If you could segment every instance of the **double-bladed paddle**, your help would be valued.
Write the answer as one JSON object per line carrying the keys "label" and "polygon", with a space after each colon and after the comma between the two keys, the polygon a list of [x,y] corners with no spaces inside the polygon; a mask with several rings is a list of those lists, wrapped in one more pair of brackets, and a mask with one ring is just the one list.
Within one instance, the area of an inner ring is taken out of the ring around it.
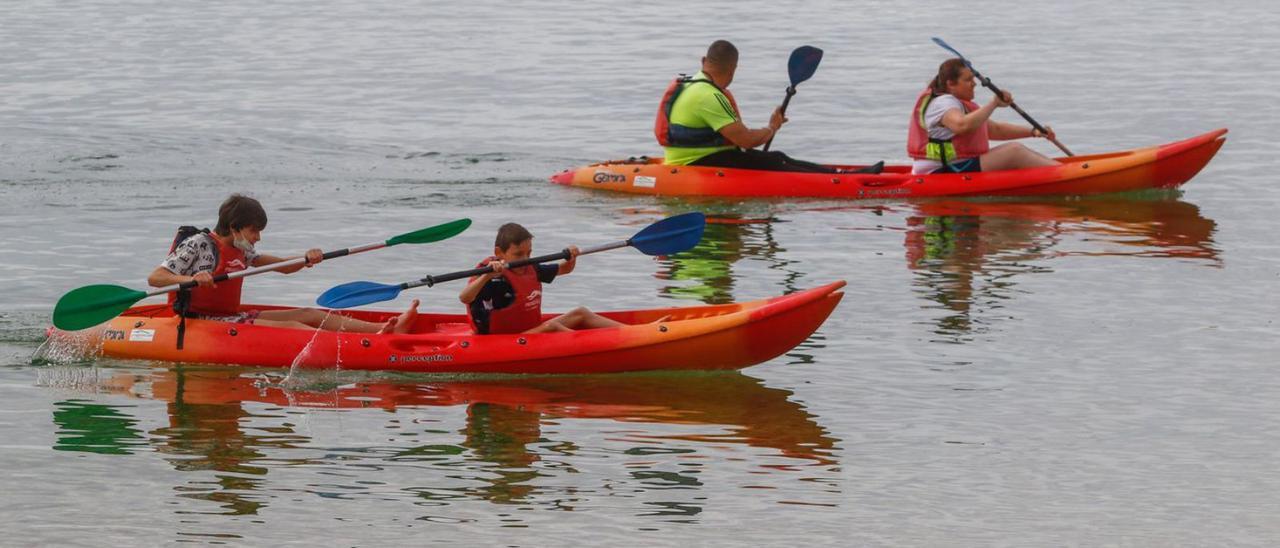
{"label": "double-bladed paddle", "polygon": [[[80,287],[63,295],[56,304],[53,315],[54,326],[63,330],[77,330],[91,327],[115,317],[139,301],[147,297],[197,287],[197,282],[190,281],[162,287],[148,292],[136,290],[121,286],[103,284]],[[401,244],[415,244],[430,243],[450,238],[466,230],[472,221],[465,218],[399,235],[384,241],[323,253],[325,260]],[[215,283],[232,279],[240,278],[305,263],[305,257],[298,258],[213,277]]]}
{"label": "double-bladed paddle", "polygon": [[[788,61],[788,68],[790,84],[786,90],[786,95],[780,109],[784,115],[791,98],[796,94],[796,86],[812,77],[822,58],[823,50],[808,45],[794,49]],[[770,138],[763,148],[764,151],[768,151],[775,135]]]}
{"label": "double-bladed paddle", "polygon": [[[705,227],[705,216],[698,211],[670,217],[649,225],[627,240],[613,242],[579,250],[579,255],[587,254],[630,246],[648,255],[666,255],[680,252],[690,249],[700,241]],[[493,271],[489,266],[439,275],[430,275],[415,281],[398,284],[383,284],[365,281],[355,281],[333,287],[321,294],[316,301],[318,305],[328,308],[347,308],[395,299],[404,290],[425,285],[430,287],[438,283],[471,277]],[[571,258],[570,250],[566,249],[556,253],[509,262],[507,268],[516,268],[532,264]]]}
{"label": "double-bladed paddle", "polygon": [[[969,68],[980,83],[1002,98],[1004,94],[989,78],[982,76],[978,70],[974,67],[968,59],[941,39],[933,36],[932,41],[936,44],[952,53],[956,56]],[[1033,126],[1037,130],[1061,150],[1068,156],[1074,156],[1074,154],[1055,138],[1050,136],[1047,130],[1029,115],[1014,103],[1008,104],[1012,108]]]}

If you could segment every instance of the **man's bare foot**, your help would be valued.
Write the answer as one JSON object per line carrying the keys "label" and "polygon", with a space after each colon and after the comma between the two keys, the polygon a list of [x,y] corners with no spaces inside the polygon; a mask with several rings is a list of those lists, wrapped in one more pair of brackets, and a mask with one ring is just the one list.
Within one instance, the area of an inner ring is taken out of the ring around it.
{"label": "man's bare foot", "polygon": [[393,317],[388,320],[377,332],[379,334],[387,334],[392,333],[398,322],[399,317]]}
{"label": "man's bare foot", "polygon": [[401,334],[408,333],[414,327],[418,314],[419,300],[414,299],[408,309],[398,317],[392,327],[393,332]]}

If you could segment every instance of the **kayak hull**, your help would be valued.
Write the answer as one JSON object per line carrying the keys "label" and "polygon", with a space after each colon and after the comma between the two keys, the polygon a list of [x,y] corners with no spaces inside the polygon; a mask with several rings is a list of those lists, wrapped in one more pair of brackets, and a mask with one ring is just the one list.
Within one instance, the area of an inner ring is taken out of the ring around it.
{"label": "kayak hull", "polygon": [[[879,174],[828,174],[777,172],[696,166],[671,166],[649,158],[607,162],[566,170],[551,177],[554,184],[625,193],[671,196],[804,197],[851,199],[892,199],[949,196],[1015,196],[1100,194],[1160,188],[1176,188],[1194,177],[1213,157],[1225,142],[1226,129],[1218,129],[1183,141],[1113,153],[1059,158],[1061,165],[1012,171],[929,175],[911,175],[909,165],[888,166]],[[834,165],[849,170],[862,166]]]}
{"label": "kayak hull", "polygon": [[[132,308],[106,324],[85,332],[62,332],[51,328],[51,338],[80,338],[100,355],[115,358],[275,367],[330,368],[464,374],[542,374],[609,373],[656,370],[706,369],[738,369],[773,359],[804,341],[822,324],[842,298],[843,281],[770,299],[732,304],[601,313],[627,324],[623,327],[544,334],[478,335],[470,331],[464,314],[421,314],[409,334],[366,334],[294,329],[187,319],[183,349],[177,349],[177,319],[167,305],[151,305]],[[348,315],[371,321],[386,321],[394,312],[344,311]],[[282,309],[276,306],[244,305],[243,309]]]}

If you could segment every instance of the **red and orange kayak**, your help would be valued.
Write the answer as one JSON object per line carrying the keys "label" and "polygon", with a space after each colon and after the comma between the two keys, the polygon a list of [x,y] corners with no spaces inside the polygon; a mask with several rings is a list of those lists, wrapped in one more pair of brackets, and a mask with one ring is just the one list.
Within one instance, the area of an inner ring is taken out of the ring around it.
{"label": "red and orange kayak", "polygon": [[[880,174],[828,174],[777,172],[696,166],[665,166],[661,159],[647,158],[604,162],[561,172],[551,177],[552,182],[563,185],[627,193],[672,196],[810,197],[849,199],[891,199],[946,196],[996,196],[1075,195],[1122,192],[1158,188],[1176,188],[1195,176],[1213,157],[1225,142],[1226,129],[1219,129],[1183,141],[1120,152],[1060,158],[1062,165],[1020,170],[958,174],[912,175],[908,165],[887,166]],[[862,165],[832,165],[851,172]]]}
{"label": "red and orange kayak", "polygon": [[[82,332],[49,331],[54,340],[92,345],[104,356],[116,358],[279,367],[330,368],[438,373],[525,374],[608,373],[656,370],[701,369],[738,369],[764,362],[788,351],[812,335],[841,300],[844,281],[769,299],[730,304],[601,313],[627,325],[622,327],[547,334],[475,335],[463,314],[421,314],[409,334],[364,334],[292,329],[192,319],[187,319],[183,349],[176,348],[178,319],[165,303],[132,308],[100,327]],[[380,323],[394,316],[394,312],[342,311],[351,316]],[[244,304],[245,309],[269,310],[287,307]]]}

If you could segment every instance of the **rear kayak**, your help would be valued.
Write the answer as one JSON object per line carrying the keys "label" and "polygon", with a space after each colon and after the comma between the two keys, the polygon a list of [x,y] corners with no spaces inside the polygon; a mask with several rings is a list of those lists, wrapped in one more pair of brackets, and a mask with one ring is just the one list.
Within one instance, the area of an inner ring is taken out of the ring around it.
{"label": "rear kayak", "polygon": [[[912,175],[908,165],[887,166],[880,174],[827,174],[778,172],[695,166],[670,166],[651,158],[605,162],[565,171],[551,177],[552,182],[563,185],[627,193],[672,196],[804,197],[852,199],[891,199],[946,196],[997,196],[1074,195],[1121,192],[1158,188],[1176,188],[1196,175],[1213,157],[1225,141],[1226,129],[1219,129],[1183,141],[1122,152],[1060,158],[1062,165],[1011,171],[929,175]],[[837,168],[853,170],[863,166],[849,165],[832,165]]]}
{"label": "rear kayak", "polygon": [[[795,347],[813,333],[841,300],[844,281],[769,299],[731,304],[601,313],[628,325],[616,328],[541,334],[475,335],[463,314],[421,314],[409,334],[360,334],[282,328],[187,319],[183,350],[176,349],[178,319],[167,304],[132,307],[103,326],[80,332],[49,331],[54,343],[86,344],[104,356],[116,358],[278,367],[339,368],[346,370],[384,370],[433,373],[528,374],[603,373],[679,369],[737,369],[767,361]],[[380,323],[395,315],[389,312],[343,311],[347,315]],[[271,310],[285,307],[244,304],[243,309]]]}

